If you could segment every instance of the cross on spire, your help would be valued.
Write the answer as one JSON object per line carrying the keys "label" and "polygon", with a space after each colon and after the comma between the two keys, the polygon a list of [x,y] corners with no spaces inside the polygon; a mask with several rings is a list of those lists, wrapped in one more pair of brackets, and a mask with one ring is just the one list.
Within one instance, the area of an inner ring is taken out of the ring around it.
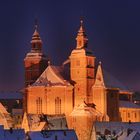
{"label": "cross on spire", "polygon": [[35,28],[37,31],[38,25],[38,21],[36,17],[35,22]]}

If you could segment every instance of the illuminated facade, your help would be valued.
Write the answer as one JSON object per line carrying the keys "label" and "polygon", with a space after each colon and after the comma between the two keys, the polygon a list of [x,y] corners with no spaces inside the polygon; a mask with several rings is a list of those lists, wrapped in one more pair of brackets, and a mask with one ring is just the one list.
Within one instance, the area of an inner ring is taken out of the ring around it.
{"label": "illuminated facade", "polygon": [[[80,126],[76,127],[75,126],[80,123],[74,118],[77,118],[77,113],[72,113],[77,107],[81,108],[86,111],[79,115],[79,119],[81,116],[81,122],[83,121],[87,127],[82,129],[86,130],[86,129],[90,131],[91,127],[89,128],[88,122],[101,121],[126,121],[130,120],[134,122],[136,121],[140,121],[140,118],[135,119],[135,118],[124,119],[123,115],[123,108],[120,107],[119,97],[121,90],[126,90],[120,83],[105,71],[104,70],[100,62],[97,68],[95,62],[95,57],[91,51],[87,47],[88,40],[83,26],[83,21],[81,21],[81,25],[76,38],[77,43],[75,49],[71,53],[68,61],[61,66],[54,66],[47,63],[48,61],[41,51],[42,42],[36,28],[31,42],[32,46],[32,49],[30,53],[28,53],[25,59],[25,78],[26,92],[25,96],[26,105],[25,103],[26,112],[32,114],[46,114],[55,115],[64,114],[67,116],[68,122],[69,127],[76,129],[77,134],[80,140],[82,139],[82,135],[80,132]],[[137,115],[140,115],[140,110],[137,109]],[[31,64],[36,64],[34,65],[38,67],[32,67]],[[30,71],[27,69],[31,66]]]}
{"label": "illuminated facade", "polygon": [[[35,30],[32,36],[32,39],[30,43],[31,43],[31,51],[28,53],[27,54],[24,60],[25,72],[25,87],[34,83],[37,79],[42,73],[48,65],[48,61],[47,57],[43,54],[42,49],[42,41],[39,34],[37,30],[37,25],[35,25]],[[27,102],[27,96],[25,91],[24,96],[24,110],[26,110],[27,104],[26,106]]]}

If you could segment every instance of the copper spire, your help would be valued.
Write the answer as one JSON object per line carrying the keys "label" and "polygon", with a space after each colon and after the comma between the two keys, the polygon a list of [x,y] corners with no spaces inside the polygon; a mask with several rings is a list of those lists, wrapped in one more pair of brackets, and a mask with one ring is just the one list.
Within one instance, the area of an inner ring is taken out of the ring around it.
{"label": "copper spire", "polygon": [[81,18],[80,23],[80,27],[76,38],[77,42],[77,47],[75,48],[80,49],[87,47],[87,42],[88,40],[86,36],[83,24],[83,20]]}
{"label": "copper spire", "polygon": [[83,20],[82,18],[80,21],[80,28],[78,32],[78,35],[80,33],[84,33]]}
{"label": "copper spire", "polygon": [[33,28],[35,28],[34,32],[32,36],[31,44],[32,46],[32,50],[35,50],[38,51],[36,50],[40,51],[42,47],[42,41],[39,34],[38,29],[38,25],[36,21],[35,23],[35,27]]}

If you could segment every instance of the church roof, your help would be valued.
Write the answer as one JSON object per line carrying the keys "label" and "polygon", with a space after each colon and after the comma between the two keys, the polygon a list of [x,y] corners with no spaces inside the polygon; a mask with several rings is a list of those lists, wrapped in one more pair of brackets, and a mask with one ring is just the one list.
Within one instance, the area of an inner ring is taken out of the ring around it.
{"label": "church roof", "polygon": [[122,107],[127,108],[139,108],[140,110],[140,106],[133,103],[134,102],[126,101],[119,101],[119,107],[124,108]]}
{"label": "church roof", "polygon": [[124,90],[128,91],[128,88],[121,83],[121,82],[108,72],[107,71],[103,69],[103,74],[105,86],[108,88],[119,88],[120,90]]}
{"label": "church roof", "polygon": [[37,80],[32,86],[44,86],[42,85],[47,86],[56,86],[58,85],[63,86],[70,85],[69,80],[70,79],[69,76],[70,78],[69,73],[69,69],[66,68],[61,66],[54,66],[50,65],[50,67],[49,65]]}
{"label": "church roof", "polygon": [[100,62],[97,69],[96,75],[95,86],[103,86],[107,88],[117,88],[122,91],[129,91],[127,87],[125,86],[118,80],[108,72],[102,68],[101,63],[102,62]]}

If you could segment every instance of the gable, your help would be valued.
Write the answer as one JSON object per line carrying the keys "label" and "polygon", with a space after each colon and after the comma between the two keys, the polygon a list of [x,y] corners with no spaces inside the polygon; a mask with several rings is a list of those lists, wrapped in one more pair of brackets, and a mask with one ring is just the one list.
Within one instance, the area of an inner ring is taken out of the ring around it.
{"label": "gable", "polygon": [[59,85],[63,86],[70,85],[70,84],[66,79],[64,76],[64,72],[65,74],[63,67],[57,66],[48,66],[45,70],[33,85],[33,86],[37,86],[41,85],[42,87],[42,85],[47,86]]}
{"label": "gable", "polygon": [[109,73],[107,71],[102,68],[101,63],[98,65],[96,76],[95,82],[94,86],[99,87],[103,86],[101,87],[112,88],[117,88],[121,90],[128,91],[128,90],[122,83]]}
{"label": "gable", "polygon": [[97,69],[96,77],[94,86],[98,87],[102,87],[100,86],[104,87],[105,86],[104,82],[103,73],[101,66],[101,65],[100,63]]}

